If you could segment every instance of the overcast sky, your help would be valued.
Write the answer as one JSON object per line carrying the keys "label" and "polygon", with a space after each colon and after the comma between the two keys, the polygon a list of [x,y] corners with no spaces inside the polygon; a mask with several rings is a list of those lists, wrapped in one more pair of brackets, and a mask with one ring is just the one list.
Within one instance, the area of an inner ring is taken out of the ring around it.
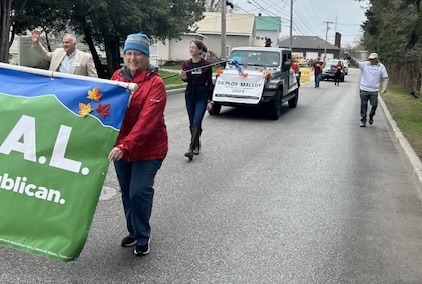
{"label": "overcast sky", "polygon": [[[365,7],[369,1],[360,2],[353,0],[294,0],[293,9],[294,7],[293,20],[293,35],[307,35],[305,36],[315,35],[325,39],[327,26],[326,22],[333,22],[329,24],[328,41],[334,44],[334,36],[336,31],[342,34],[342,46],[349,45],[353,45],[361,37],[362,33],[360,25],[366,20],[365,13]],[[282,37],[288,37],[290,32],[290,4],[291,0],[230,0],[235,6],[235,13],[250,13],[256,15],[259,13],[266,16],[277,16],[281,17],[282,23]]]}

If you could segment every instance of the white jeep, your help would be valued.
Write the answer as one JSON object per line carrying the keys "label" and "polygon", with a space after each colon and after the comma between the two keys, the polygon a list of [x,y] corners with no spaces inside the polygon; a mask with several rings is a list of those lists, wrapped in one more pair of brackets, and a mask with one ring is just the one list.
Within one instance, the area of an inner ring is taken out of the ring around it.
{"label": "white jeep", "polygon": [[212,115],[219,114],[222,106],[265,106],[269,118],[276,120],[279,118],[281,111],[281,104],[287,101],[290,108],[295,108],[298,102],[300,79],[298,74],[291,70],[291,51],[287,49],[267,47],[237,47],[232,49],[230,56],[231,60],[216,78],[213,96],[213,108],[208,112]]}

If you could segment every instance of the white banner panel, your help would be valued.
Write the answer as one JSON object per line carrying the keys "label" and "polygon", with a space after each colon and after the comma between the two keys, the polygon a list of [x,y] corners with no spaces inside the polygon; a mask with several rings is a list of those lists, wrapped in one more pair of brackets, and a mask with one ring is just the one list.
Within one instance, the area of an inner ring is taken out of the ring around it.
{"label": "white banner panel", "polygon": [[218,102],[243,103],[241,104],[258,104],[262,96],[263,91],[265,83],[265,78],[262,76],[252,76],[250,75],[246,77],[236,74],[225,74],[223,73],[217,77],[214,90],[213,97],[213,101]]}

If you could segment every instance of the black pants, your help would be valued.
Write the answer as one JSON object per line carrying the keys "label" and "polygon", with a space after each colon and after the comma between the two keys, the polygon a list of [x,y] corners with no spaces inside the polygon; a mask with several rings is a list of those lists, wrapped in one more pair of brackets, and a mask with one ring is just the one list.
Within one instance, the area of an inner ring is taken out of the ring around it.
{"label": "black pants", "polygon": [[341,79],[341,73],[336,73],[334,79],[336,85],[339,85],[339,83]]}

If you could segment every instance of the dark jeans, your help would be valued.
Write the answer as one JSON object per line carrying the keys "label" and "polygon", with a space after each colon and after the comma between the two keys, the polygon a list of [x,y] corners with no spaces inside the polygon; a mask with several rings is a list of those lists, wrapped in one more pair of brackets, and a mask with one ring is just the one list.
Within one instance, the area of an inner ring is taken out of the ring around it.
{"label": "dark jeans", "polygon": [[197,127],[202,128],[202,121],[205,114],[206,109],[208,102],[208,98],[194,98],[189,96],[185,96],[186,106],[187,111],[189,119],[190,128]]}
{"label": "dark jeans", "polygon": [[315,74],[315,87],[319,87],[320,82],[322,78],[322,74]]}
{"label": "dark jeans", "polygon": [[374,92],[370,92],[362,90],[360,90],[361,106],[361,111],[360,109],[361,115],[361,121],[366,123],[367,119],[367,115],[368,101],[370,102],[371,106],[371,108],[370,115],[374,116],[378,105],[378,91]]}
{"label": "dark jeans", "polygon": [[127,228],[130,236],[137,240],[137,244],[142,245],[146,244],[150,237],[150,232],[151,230],[149,222],[152,210],[154,190],[153,187],[155,175],[161,166],[163,160],[148,160],[133,162],[129,162],[122,160],[114,161],[115,168],[122,193],[122,199],[126,220]]}

